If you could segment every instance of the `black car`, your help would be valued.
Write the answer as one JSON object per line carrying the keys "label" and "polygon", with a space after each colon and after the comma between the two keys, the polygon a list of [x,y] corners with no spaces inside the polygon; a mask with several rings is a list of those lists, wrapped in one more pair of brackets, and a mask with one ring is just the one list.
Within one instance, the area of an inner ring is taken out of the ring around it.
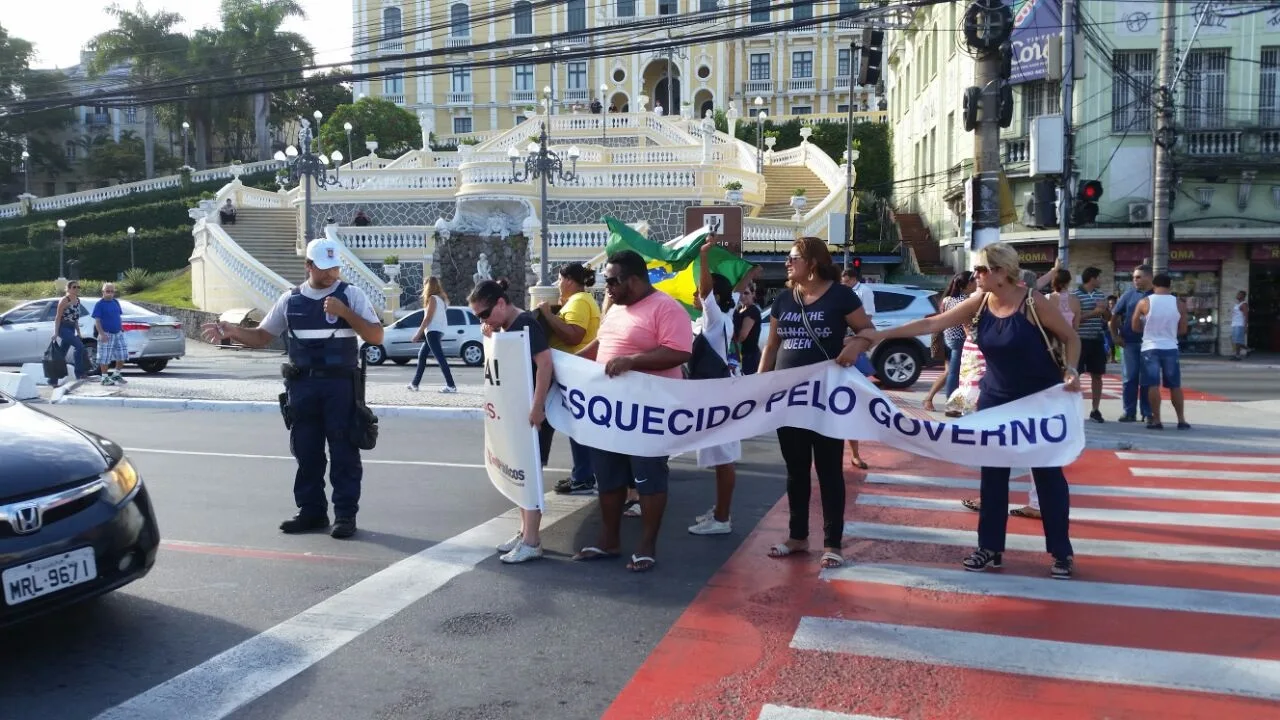
{"label": "black car", "polygon": [[0,527],[0,628],[113,590],[145,576],[154,564],[160,536],[148,492],[119,445],[0,394]]}

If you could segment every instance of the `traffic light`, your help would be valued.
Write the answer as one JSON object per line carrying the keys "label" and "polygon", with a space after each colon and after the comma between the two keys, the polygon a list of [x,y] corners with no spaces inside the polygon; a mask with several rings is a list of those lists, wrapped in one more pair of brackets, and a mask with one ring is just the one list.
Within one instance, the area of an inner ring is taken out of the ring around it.
{"label": "traffic light", "polygon": [[861,271],[862,267],[862,259],[858,256],[854,256],[851,260],[852,264],[851,267],[857,271]]}
{"label": "traffic light", "polygon": [[1098,203],[1103,194],[1103,186],[1099,180],[1091,180],[1081,183],[1078,188],[1072,209],[1072,218],[1075,225],[1087,224],[1095,222],[1099,212]]}
{"label": "traffic light", "polygon": [[883,52],[884,32],[879,30],[871,30],[865,32],[864,38],[866,43],[862,50],[862,63],[858,70],[858,85],[876,85],[880,81],[883,58]]}

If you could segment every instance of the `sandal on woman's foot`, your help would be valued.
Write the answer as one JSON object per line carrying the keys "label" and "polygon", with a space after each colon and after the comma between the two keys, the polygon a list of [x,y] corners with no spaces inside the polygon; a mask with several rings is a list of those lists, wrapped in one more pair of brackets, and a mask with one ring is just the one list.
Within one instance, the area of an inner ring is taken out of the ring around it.
{"label": "sandal on woman's foot", "polygon": [[654,568],[656,564],[656,560],[652,557],[648,556],[633,554],[631,557],[631,562],[627,564],[627,569],[636,573],[648,572]]}
{"label": "sandal on woman's foot", "polygon": [[1000,568],[1002,565],[1002,553],[980,548],[975,551],[962,562],[963,567],[967,570],[977,572],[985,571],[988,567],[993,568]]}
{"label": "sandal on woman's foot", "polygon": [[774,545],[769,548],[769,556],[773,558],[781,558],[786,557],[792,554],[806,554],[808,551],[808,547],[793,548],[784,543],[780,543]]}
{"label": "sandal on woman's foot", "polygon": [[855,467],[862,470],[868,470],[868,465],[865,461],[860,458],[853,458],[850,463]]}
{"label": "sandal on woman's foot", "polygon": [[934,405],[932,398],[927,398],[923,401],[922,406],[925,411],[932,412],[936,412],[936,408]]}
{"label": "sandal on woman's foot", "polygon": [[1029,506],[1011,509],[1008,513],[1012,516],[1034,519],[1041,519],[1042,517],[1040,511]]}
{"label": "sandal on woman's foot", "polygon": [[974,512],[979,512],[981,508],[981,503],[980,499],[969,498],[961,501],[962,506]]}
{"label": "sandal on woman's foot", "polygon": [[641,508],[638,501],[630,501],[626,503],[623,515],[625,517],[637,518],[641,517]]}
{"label": "sandal on woman's foot", "polygon": [[842,567],[844,563],[844,559],[839,553],[827,551],[821,557],[820,564],[823,569],[834,569]]}
{"label": "sandal on woman's foot", "polygon": [[619,557],[620,553],[616,552],[610,552],[594,546],[583,547],[577,554],[572,557],[572,561],[578,561],[583,562],[597,560],[611,559]]}

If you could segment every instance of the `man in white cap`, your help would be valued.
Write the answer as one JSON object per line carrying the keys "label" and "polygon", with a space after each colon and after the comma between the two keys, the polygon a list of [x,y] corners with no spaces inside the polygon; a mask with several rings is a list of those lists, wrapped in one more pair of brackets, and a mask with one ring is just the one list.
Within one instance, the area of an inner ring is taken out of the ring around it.
{"label": "man in white cap", "polygon": [[244,328],[223,321],[202,326],[205,337],[210,343],[230,339],[251,347],[263,347],[285,331],[290,362],[282,367],[286,390],[280,399],[290,433],[290,446],[298,465],[294,486],[297,515],[281,524],[281,531],[291,534],[330,528],[325,491],[326,441],[328,445],[334,521],[330,533],[334,538],[349,538],[355,533],[362,476],[361,454],[355,443],[356,387],[360,341],[376,345],[383,341],[383,326],[363,290],[340,280],[340,247],[331,239],[314,239],[306,246],[306,281],[281,296],[257,328]]}

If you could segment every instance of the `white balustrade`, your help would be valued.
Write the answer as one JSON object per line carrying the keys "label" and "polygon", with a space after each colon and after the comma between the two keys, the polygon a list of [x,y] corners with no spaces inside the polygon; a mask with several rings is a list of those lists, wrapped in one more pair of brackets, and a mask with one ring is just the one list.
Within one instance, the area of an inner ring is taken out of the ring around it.
{"label": "white balustrade", "polygon": [[406,99],[405,94],[402,93],[398,94],[386,94],[382,95],[382,99],[400,106],[405,105]]}
{"label": "white balustrade", "polygon": [[797,224],[791,221],[770,219],[752,218],[743,218],[743,240],[759,242],[782,242],[789,243],[794,241],[797,237]]}
{"label": "white balustrade", "polygon": [[1260,133],[1260,149],[1262,153],[1270,155],[1280,153],[1280,130],[1265,130]]}
{"label": "white balustrade", "polygon": [[446,104],[453,106],[469,106],[473,104],[473,93],[469,91],[463,92],[449,92],[446,97]]}
{"label": "white balustrade", "polygon": [[605,247],[609,239],[609,232],[606,225],[564,225],[549,227],[548,247],[557,248],[590,248],[597,249]]}
{"label": "white balustrade", "polygon": [[815,78],[810,77],[808,78],[792,78],[789,83],[789,90],[793,93],[811,93],[815,90],[816,84]]}
{"label": "white balustrade", "polygon": [[774,152],[771,157],[771,164],[777,166],[800,165],[804,164],[804,155],[805,151],[802,147],[797,147],[786,150]]}
{"label": "white balustrade", "polygon": [[746,83],[745,92],[746,96],[764,95],[773,93],[773,80],[748,80]]}
{"label": "white balustrade", "polygon": [[249,297],[256,301],[258,308],[265,311],[272,307],[280,295],[292,288],[291,283],[255,259],[232,239],[221,226],[211,223],[198,224],[195,233],[205,233],[206,247],[213,255],[216,262],[224,268],[231,277],[243,284],[242,290],[247,289]]}
{"label": "white balustrade", "polygon": [[341,273],[344,280],[362,290],[375,310],[379,315],[387,308],[387,299],[383,291],[386,281],[377,275],[344,245],[339,245],[339,258],[341,265]]}
{"label": "white balustrade", "polygon": [[1185,143],[1187,155],[1206,156],[1228,156],[1240,154],[1242,133],[1238,130],[1219,130],[1217,131],[1187,131],[1185,135]]}
{"label": "white balustrade", "polygon": [[810,142],[807,147],[804,159],[804,165],[812,172],[823,181],[829,190],[844,190],[847,179],[846,173],[841,171],[841,167],[823,150]]}
{"label": "white balustrade", "polygon": [[5,219],[19,216],[21,212],[21,203],[12,203],[10,204],[0,206],[0,219]]}
{"label": "white balustrade", "polygon": [[362,191],[381,190],[455,190],[458,186],[458,169],[440,167],[399,170],[387,169],[372,171],[350,171],[339,176],[337,187],[343,190],[358,190]]}
{"label": "white balustrade", "polygon": [[420,250],[426,248],[435,231],[433,227],[423,226],[367,227],[351,227],[337,227],[337,235],[344,245],[353,251],[374,249],[381,250]]}
{"label": "white balustrade", "polygon": [[509,163],[494,163],[470,163],[460,170],[460,182],[462,186],[477,185],[512,184],[512,171]]}
{"label": "white balustrade", "polygon": [[631,188],[697,188],[698,172],[691,169],[665,168],[622,170],[607,168],[585,168],[579,167],[574,180],[570,182],[561,181],[556,184],[563,187],[612,189],[625,190]]}

